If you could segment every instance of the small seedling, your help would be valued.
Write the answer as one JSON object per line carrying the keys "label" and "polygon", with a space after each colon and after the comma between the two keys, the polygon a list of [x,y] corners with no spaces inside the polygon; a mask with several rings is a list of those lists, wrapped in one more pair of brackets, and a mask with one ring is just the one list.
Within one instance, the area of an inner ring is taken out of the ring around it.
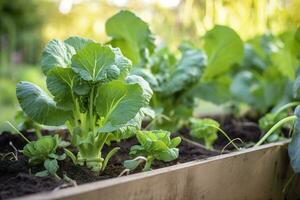
{"label": "small seedling", "polygon": [[128,160],[124,162],[124,167],[130,170],[136,169],[142,162],[142,161],[146,161],[143,171],[147,171],[151,170],[152,161],[157,160],[165,162],[169,162],[174,160],[178,158],[179,154],[179,149],[175,148],[181,143],[181,137],[176,137],[170,140],[170,132],[159,130],[161,131],[139,131],[136,135],[137,139],[140,144],[132,146],[130,151],[130,155],[136,157],[132,160]]}
{"label": "small seedling", "polygon": [[67,143],[62,141],[57,135],[53,136],[44,136],[35,141],[29,142],[23,149],[23,154],[27,157],[29,158],[29,163],[33,165],[37,165],[43,163],[45,170],[40,172],[36,173],[36,176],[45,176],[52,175],[57,178],[60,179],[60,178],[57,174],[58,168],[59,170],[58,160],[63,160],[67,157],[66,156],[65,154],[58,155],[57,152],[57,148],[62,147],[66,147]]}
{"label": "small seedling", "polygon": [[192,118],[190,121],[191,126],[190,135],[195,138],[199,140],[204,140],[205,147],[209,149],[213,149],[213,144],[217,138],[217,133],[220,131],[237,150],[239,150],[239,147],[229,138],[228,134],[227,134],[220,128],[220,124],[216,121],[212,119],[204,118],[205,119]]}

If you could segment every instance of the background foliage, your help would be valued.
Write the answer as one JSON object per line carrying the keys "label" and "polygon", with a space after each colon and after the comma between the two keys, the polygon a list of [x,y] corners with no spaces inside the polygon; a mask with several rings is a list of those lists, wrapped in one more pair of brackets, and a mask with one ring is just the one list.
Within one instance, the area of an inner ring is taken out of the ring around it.
{"label": "background foliage", "polygon": [[[149,23],[151,31],[156,35],[156,43],[160,45],[167,44],[176,54],[180,54],[177,48],[183,40],[187,40],[192,42],[195,46],[203,44],[202,36],[216,24],[229,26],[239,34],[244,42],[253,37],[265,33],[273,33],[277,35],[290,30],[294,31],[300,23],[300,17],[298,13],[300,6],[300,0],[245,0],[241,1],[223,0],[110,0],[13,0],[2,0],[0,4],[0,109],[0,123],[5,120],[13,120],[15,112],[18,108],[16,103],[15,86],[19,80],[27,80],[35,83],[43,88],[44,78],[39,68],[42,47],[52,38],[63,39],[73,35],[77,35],[94,39],[101,42],[110,40],[105,33],[105,21],[120,9],[129,9]],[[282,60],[281,56],[286,52],[281,52],[274,60]],[[293,76],[291,73],[286,75]]]}

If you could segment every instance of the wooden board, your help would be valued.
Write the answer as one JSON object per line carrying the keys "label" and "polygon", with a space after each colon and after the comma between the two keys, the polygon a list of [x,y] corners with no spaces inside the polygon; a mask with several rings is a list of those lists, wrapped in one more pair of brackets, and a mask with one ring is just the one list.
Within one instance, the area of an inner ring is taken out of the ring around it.
{"label": "wooden board", "polygon": [[[211,200],[224,199],[228,199],[232,200],[237,199],[284,199],[282,191],[290,171],[289,162],[287,152],[287,142],[280,142],[278,143],[270,144],[233,153],[214,157],[204,160],[200,160],[143,173],[91,183],[71,188],[63,189],[59,191],[42,193],[21,198],[25,200],[45,200],[51,199],[74,200],[118,200],[122,199],[139,200],[184,200],[213,199]],[[289,196],[294,199],[295,195],[300,195],[291,190]],[[295,189],[299,186],[291,185]],[[295,180],[293,184],[299,184]]]}

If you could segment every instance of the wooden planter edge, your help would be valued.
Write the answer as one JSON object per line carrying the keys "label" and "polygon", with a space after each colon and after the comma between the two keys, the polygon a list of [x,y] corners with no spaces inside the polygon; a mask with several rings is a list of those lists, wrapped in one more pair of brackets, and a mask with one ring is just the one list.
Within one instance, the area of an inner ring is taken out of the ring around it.
{"label": "wooden planter edge", "polygon": [[[159,176],[162,176],[175,173],[178,171],[188,170],[202,165],[208,165],[209,163],[220,162],[237,157],[250,155],[256,152],[276,150],[284,148],[286,152],[286,147],[289,141],[288,139],[284,141],[262,145],[262,146],[245,149],[237,152],[233,152],[228,154],[220,155],[208,158],[175,165],[163,168],[158,169],[148,172],[142,172],[137,174],[133,174],[128,176],[119,177],[85,184],[79,186],[68,188],[63,189],[55,191],[45,192],[40,193],[21,197],[15,199],[18,200],[22,199],[26,200],[61,199],[81,199],[76,197],[78,195],[87,195],[93,192],[108,190],[113,187],[121,187],[130,183],[137,181],[145,180]],[[122,195],[121,191],[118,195]],[[125,199],[127,197],[121,196]],[[105,199],[111,199],[109,198],[102,198]],[[96,198],[90,198],[93,199],[98,199]]]}

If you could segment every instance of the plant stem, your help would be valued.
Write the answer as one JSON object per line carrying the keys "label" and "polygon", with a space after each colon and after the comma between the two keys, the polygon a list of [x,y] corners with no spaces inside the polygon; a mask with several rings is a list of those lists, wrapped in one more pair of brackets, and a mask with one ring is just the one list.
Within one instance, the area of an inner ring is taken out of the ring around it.
{"label": "plant stem", "polygon": [[13,130],[14,128],[14,132],[15,131],[28,143],[30,143],[30,141],[16,128],[8,121],[4,122],[7,123]]}
{"label": "plant stem", "polygon": [[232,139],[227,135],[229,134],[227,134],[220,128],[216,126],[212,125],[207,125],[214,128],[221,132],[226,138],[231,144],[232,142],[232,144],[238,151],[239,149],[239,147],[233,142],[232,141]]}
{"label": "plant stem", "polygon": [[263,136],[254,146],[255,147],[259,146],[260,145],[274,132],[284,124],[290,121],[294,121],[297,117],[294,115],[292,116],[290,116],[283,119],[278,122]]}
{"label": "plant stem", "polygon": [[90,97],[89,112],[89,116],[90,128],[93,132],[94,134],[94,123],[93,110],[94,104],[93,106],[94,102],[94,89],[95,89],[93,85],[92,87]]}
{"label": "plant stem", "polygon": [[35,132],[35,133],[38,139],[42,137],[41,130],[39,126],[37,125],[34,126]]}
{"label": "plant stem", "polygon": [[151,166],[154,159],[153,156],[148,156],[144,167],[143,170],[144,171],[150,171],[151,170]]}
{"label": "plant stem", "polygon": [[275,111],[274,115],[276,116],[284,110],[288,108],[293,107],[299,105],[300,105],[300,102],[298,101],[294,102],[292,102],[284,105]]}

